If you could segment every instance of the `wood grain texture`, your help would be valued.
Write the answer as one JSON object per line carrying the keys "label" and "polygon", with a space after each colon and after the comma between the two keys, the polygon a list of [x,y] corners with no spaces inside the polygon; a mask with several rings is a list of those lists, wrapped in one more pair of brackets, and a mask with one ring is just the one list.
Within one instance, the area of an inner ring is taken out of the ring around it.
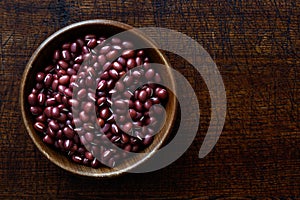
{"label": "wood grain texture", "polygon": [[[72,199],[96,197],[100,199],[139,199],[143,197],[150,199],[300,199],[300,194],[300,104],[300,21],[300,1],[278,0],[251,1],[235,0],[189,1],[185,0],[165,1],[90,1],[67,0],[55,1],[13,1],[1,0],[0,5],[0,49],[1,53],[0,62],[0,199]],[[197,40],[210,54],[217,64],[226,87],[228,107],[225,127],[217,144],[211,153],[203,159],[197,159],[199,149],[207,130],[210,118],[210,106],[209,93],[201,77],[185,62],[174,55],[169,55],[170,61],[174,68],[178,70],[187,77],[199,97],[201,113],[201,120],[197,137],[187,152],[173,164],[161,170],[144,174],[129,174],[115,179],[97,180],[74,176],[62,170],[51,163],[36,149],[26,132],[22,123],[18,100],[20,79],[25,66],[31,55],[41,42],[58,29],[75,22],[96,18],[110,19],[127,23],[136,27],[157,26],[173,29],[184,33]]]}

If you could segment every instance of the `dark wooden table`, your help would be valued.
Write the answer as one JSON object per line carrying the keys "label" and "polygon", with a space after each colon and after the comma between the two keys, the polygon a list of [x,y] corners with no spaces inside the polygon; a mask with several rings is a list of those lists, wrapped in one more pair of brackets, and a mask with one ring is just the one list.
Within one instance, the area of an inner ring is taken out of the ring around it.
{"label": "dark wooden table", "polygon": [[[0,118],[0,199],[57,199],[74,198],[140,199],[144,198],[155,199],[221,199],[225,198],[262,199],[300,199],[300,89],[300,1],[284,0],[264,0],[244,1],[240,0],[198,1],[152,1],[148,3],[141,1],[79,1],[75,0],[43,1],[15,1],[1,0],[0,5]],[[136,27],[155,26],[170,28],[184,33],[198,41],[210,54],[217,64],[223,78],[226,89],[228,106],[226,121],[221,137],[212,152],[203,159],[198,159],[198,152],[208,128],[210,117],[210,107],[209,94],[203,80],[188,64],[171,55],[170,60],[174,67],[187,77],[199,97],[201,112],[201,122],[197,137],[186,153],[174,163],[158,171],[142,174],[130,174],[112,179],[98,180],[75,176],[59,168],[47,160],[35,147],[26,132],[22,120],[19,107],[19,89],[21,77],[25,66],[31,55],[41,42],[58,29],[75,22],[94,18],[111,19],[127,23]]]}

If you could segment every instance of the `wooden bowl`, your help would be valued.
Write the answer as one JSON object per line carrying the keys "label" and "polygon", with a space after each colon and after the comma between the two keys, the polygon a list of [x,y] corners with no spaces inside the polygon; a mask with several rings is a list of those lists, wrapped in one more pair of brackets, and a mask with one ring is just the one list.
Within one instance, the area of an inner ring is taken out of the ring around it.
{"label": "wooden bowl", "polygon": [[[40,135],[33,127],[33,123],[34,119],[29,110],[31,108],[26,100],[34,85],[34,79],[36,74],[41,68],[51,61],[48,56],[53,54],[55,49],[61,46],[65,42],[70,41],[89,33],[94,33],[108,37],[112,36],[123,31],[132,29],[133,27],[119,22],[107,20],[89,20],[70,25],[56,32],[46,39],[37,49],[33,54],[26,66],[22,79],[21,84],[20,96],[21,110],[24,123],[29,135],[39,150],[51,161],[58,166],[72,173],[79,175],[94,177],[110,177],[119,175],[132,169],[145,161],[155,153],[163,144],[170,133],[175,116],[176,108],[176,99],[174,95],[169,92],[169,99],[166,106],[166,121],[159,133],[157,133],[153,142],[145,151],[149,152],[149,155],[142,157],[140,153],[114,168],[104,167],[97,169],[77,164],[72,161],[60,152],[49,146],[44,143]],[[140,32],[131,30],[130,33],[134,38],[146,43],[154,48],[151,49],[147,49],[146,52],[154,63],[160,63],[167,66],[167,72],[162,77],[163,81],[167,81],[175,88],[174,81],[170,70],[170,66],[166,58],[157,48],[153,42],[148,39],[142,34]]]}

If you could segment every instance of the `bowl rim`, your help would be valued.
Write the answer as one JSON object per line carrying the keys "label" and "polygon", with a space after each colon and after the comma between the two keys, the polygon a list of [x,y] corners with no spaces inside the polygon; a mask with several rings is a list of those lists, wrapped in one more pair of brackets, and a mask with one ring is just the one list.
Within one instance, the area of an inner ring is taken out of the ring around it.
{"label": "bowl rim", "polygon": [[[77,170],[71,167],[66,166],[57,160],[48,153],[43,146],[47,144],[39,143],[37,137],[35,137],[36,133],[29,128],[32,124],[26,116],[26,111],[25,104],[27,97],[25,97],[25,88],[28,74],[33,67],[33,64],[36,59],[41,51],[53,40],[65,32],[71,29],[79,28],[84,25],[84,26],[93,25],[103,26],[103,25],[116,27],[122,29],[126,31],[130,30],[132,33],[137,35],[141,39],[150,45],[166,67],[170,75],[172,74],[171,70],[171,66],[165,55],[161,52],[155,44],[155,42],[146,37],[144,34],[133,27],[127,24],[120,22],[111,20],[101,19],[94,19],[90,20],[82,21],[74,23],[60,29],[49,36],[42,42],[34,52],[27,63],[22,76],[21,82],[19,99],[21,107],[22,119],[25,126],[26,130],[34,144],[43,155],[53,163],[59,167],[73,174],[83,176],[101,178],[118,176],[127,172],[138,166],[146,161],[155,154],[158,149],[163,145],[166,139],[169,135],[174,125],[174,119],[176,115],[177,110],[176,103],[176,97],[170,98],[168,103],[175,105],[173,110],[172,108],[170,114],[172,121],[172,123],[164,125],[166,128],[167,133],[162,134],[161,140],[156,145],[146,156],[140,159],[136,163],[132,164],[127,167],[113,171],[103,172],[99,173],[95,173],[87,172],[83,170]],[[171,85],[175,91],[175,87],[176,89],[174,77],[170,76]]]}

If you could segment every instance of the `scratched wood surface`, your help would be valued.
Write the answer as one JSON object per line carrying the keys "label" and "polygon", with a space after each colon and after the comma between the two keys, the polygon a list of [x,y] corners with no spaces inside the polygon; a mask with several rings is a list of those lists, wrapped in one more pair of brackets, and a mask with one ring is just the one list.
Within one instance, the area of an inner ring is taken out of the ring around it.
{"label": "scratched wood surface", "polygon": [[[252,1],[234,0],[190,1],[186,0],[164,1],[97,1],[87,0],[83,1],[73,0],[44,1],[22,0],[16,1],[0,0],[0,159],[0,199],[80,199],[93,197],[112,199],[139,199],[144,198],[157,199],[300,199],[300,76],[300,2],[285,0],[256,0]],[[222,76],[226,88],[228,107],[226,121],[221,137],[212,152],[203,159],[198,159],[198,153],[209,124],[210,116],[210,106],[209,93],[201,77],[185,62],[173,55],[168,56],[174,67],[187,77],[199,97],[201,112],[200,126],[196,139],[186,153],[174,163],[161,170],[144,174],[130,174],[113,179],[97,180],[75,176],[59,168],[47,160],[34,146],[23,126],[18,101],[20,80],[25,66],[31,55],[41,42],[58,29],[75,22],[96,18],[117,20],[137,27],[156,26],[173,29],[184,33],[198,41],[210,54],[217,64]]]}

